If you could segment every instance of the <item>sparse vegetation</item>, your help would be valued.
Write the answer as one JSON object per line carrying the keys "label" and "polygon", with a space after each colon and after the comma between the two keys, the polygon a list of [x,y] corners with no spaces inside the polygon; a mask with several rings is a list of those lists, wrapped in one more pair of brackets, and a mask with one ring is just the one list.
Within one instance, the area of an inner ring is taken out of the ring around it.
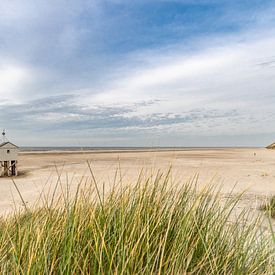
{"label": "sparse vegetation", "polygon": [[[248,225],[241,223],[230,222],[230,216],[237,201],[229,199],[223,204],[219,204],[219,194],[212,189],[199,192],[189,183],[180,188],[172,188],[169,179],[169,175],[159,175],[145,179],[141,177],[135,185],[122,187],[121,183],[115,185],[106,197],[101,193],[93,175],[90,187],[83,188],[79,186],[78,191],[73,199],[69,199],[64,191],[62,197],[56,200],[54,205],[45,203],[44,207],[34,210],[26,210],[11,217],[4,219],[0,222],[0,273],[6,274],[150,274],[274,274],[274,253],[271,242],[259,232],[258,221],[252,222]],[[239,217],[239,221],[243,220],[248,214],[242,213]]]}
{"label": "sparse vegetation", "polygon": [[275,196],[271,197],[269,201],[265,204],[262,207],[261,205],[261,210],[262,210],[268,213],[271,217],[275,219]]}

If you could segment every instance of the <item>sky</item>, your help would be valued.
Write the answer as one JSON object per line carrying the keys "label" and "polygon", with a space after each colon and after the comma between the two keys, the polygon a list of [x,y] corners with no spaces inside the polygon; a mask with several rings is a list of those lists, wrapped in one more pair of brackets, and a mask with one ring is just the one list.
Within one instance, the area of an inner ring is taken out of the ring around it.
{"label": "sky", "polygon": [[20,146],[205,146],[265,146],[275,141],[275,0],[147,0],[45,0],[0,0],[0,128],[6,129],[8,138]]}

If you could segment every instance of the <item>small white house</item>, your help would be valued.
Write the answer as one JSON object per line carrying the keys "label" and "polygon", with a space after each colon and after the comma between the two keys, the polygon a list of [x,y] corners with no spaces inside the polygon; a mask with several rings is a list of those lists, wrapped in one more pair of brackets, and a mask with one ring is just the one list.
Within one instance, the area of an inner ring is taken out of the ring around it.
{"label": "small white house", "polygon": [[[17,176],[18,172],[17,171],[17,167],[18,157],[19,147],[8,141],[3,141],[0,145],[0,176]],[[5,136],[4,132],[2,133],[3,137]]]}

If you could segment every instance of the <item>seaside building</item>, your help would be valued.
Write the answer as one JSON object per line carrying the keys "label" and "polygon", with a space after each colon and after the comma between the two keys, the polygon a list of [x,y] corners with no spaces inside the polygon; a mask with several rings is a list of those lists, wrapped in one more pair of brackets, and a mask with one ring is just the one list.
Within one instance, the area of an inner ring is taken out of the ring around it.
{"label": "seaside building", "polygon": [[2,143],[0,140],[0,177],[3,176],[17,176],[18,172],[17,171],[17,167],[18,157],[19,147],[8,141],[7,140],[5,136],[5,131],[3,131],[2,136]]}

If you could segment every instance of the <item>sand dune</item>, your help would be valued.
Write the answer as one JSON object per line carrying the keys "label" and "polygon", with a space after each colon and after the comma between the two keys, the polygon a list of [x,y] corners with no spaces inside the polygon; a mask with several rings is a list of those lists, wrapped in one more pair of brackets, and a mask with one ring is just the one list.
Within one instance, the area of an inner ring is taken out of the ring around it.
{"label": "sand dune", "polygon": [[271,144],[265,148],[269,149],[275,149],[275,143],[273,143]]}

